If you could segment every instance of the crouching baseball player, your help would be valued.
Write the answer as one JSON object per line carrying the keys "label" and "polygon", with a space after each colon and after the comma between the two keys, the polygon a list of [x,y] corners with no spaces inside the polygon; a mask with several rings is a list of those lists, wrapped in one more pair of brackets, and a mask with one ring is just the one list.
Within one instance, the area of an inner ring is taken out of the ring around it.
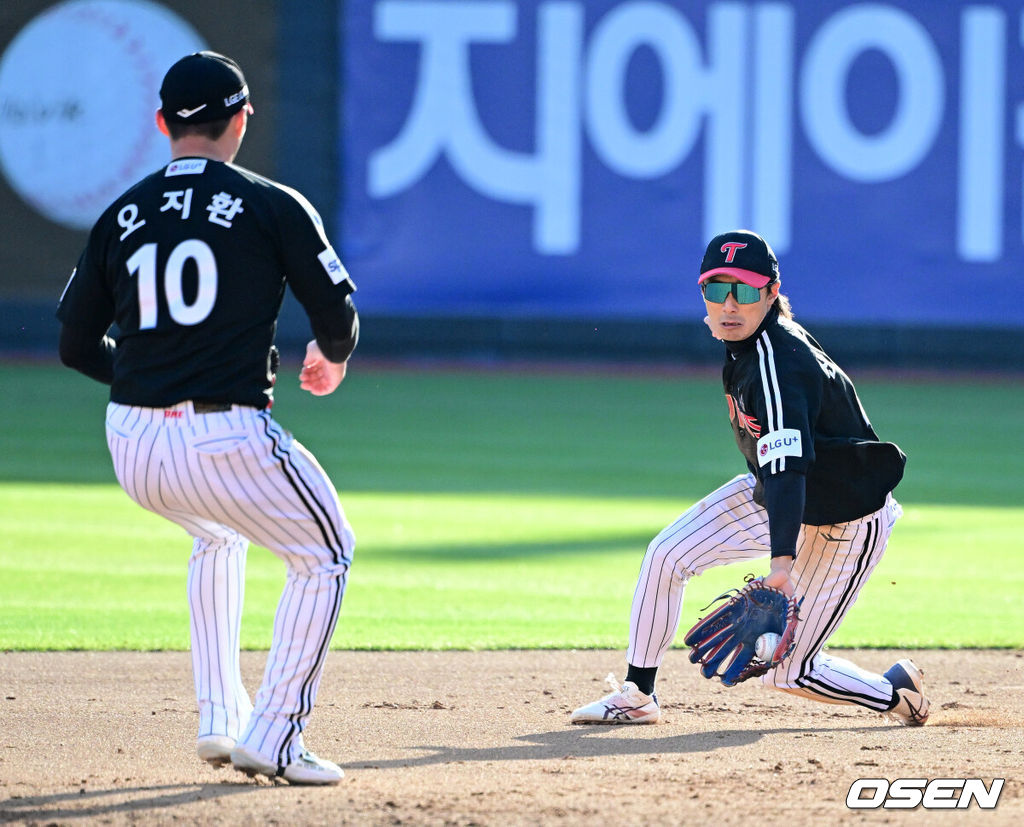
{"label": "crouching baseball player", "polygon": [[[309,315],[313,333],[300,376],[300,387],[318,396],[332,393],[343,379],[358,336],[358,318],[351,297],[355,287],[327,239],[319,215],[300,194],[233,164],[253,111],[243,73],[234,61],[209,51],[183,57],[167,71],[156,122],[170,140],[172,161],[125,192],[100,216],[60,301],[60,355],[65,364],[111,386],[105,428],[117,479],[133,501],[183,527],[193,538],[187,581],[194,680],[199,709],[198,756],[209,763],[304,784],[337,784],[342,768],[305,750],[302,736],[315,701],[325,658],[339,615],[355,541],[330,479],[314,458],[270,414],[278,355],[273,343],[286,283]],[[285,563],[288,575],[278,606],[264,679],[253,704],[238,671],[246,554],[250,540],[269,549]]]}
{"label": "crouching baseball player", "polygon": [[770,556],[770,572],[762,581],[799,601],[799,616],[788,657],[761,677],[765,685],[823,703],[852,705],[888,715],[904,725],[924,725],[929,715],[929,699],[924,695],[921,670],[909,659],[901,659],[881,675],[824,652],[824,647],[843,620],[883,554],[901,509],[891,493],[902,478],[906,457],[896,445],[878,440],[849,378],[794,319],[788,299],[780,291],[779,263],[767,242],[754,232],[739,230],[718,235],[708,244],[699,275],[710,330],[725,346],[723,381],[733,434],[748,469],[702,499],[657,535],[646,550],[632,604],[625,680],[620,688],[610,675],[613,693],[573,711],[571,723],[655,723],[661,718],[654,677],[676,635],[686,582],[712,567]]}

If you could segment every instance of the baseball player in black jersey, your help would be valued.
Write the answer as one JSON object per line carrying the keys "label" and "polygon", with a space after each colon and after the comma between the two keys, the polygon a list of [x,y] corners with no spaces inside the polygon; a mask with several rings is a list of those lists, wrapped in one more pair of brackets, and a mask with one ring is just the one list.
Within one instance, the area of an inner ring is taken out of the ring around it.
{"label": "baseball player in black jersey", "polygon": [[881,676],[823,651],[825,644],[839,626],[883,554],[894,523],[903,512],[891,493],[902,477],[906,458],[896,445],[878,440],[849,378],[793,318],[788,298],[781,294],[778,262],[768,243],[755,233],[740,229],[717,236],[708,244],[699,275],[711,333],[725,344],[723,381],[733,434],[749,469],[705,497],[655,537],[645,554],[632,604],[625,682],[620,687],[611,674],[612,693],[571,713],[572,723],[657,723],[661,714],[654,688],[656,673],[677,632],[686,581],[711,567],[770,556],[770,570],[763,581],[803,601],[792,656],[761,678],[765,685],[821,702],[853,705],[888,715],[906,726],[926,723],[930,704],[923,692],[922,673],[910,659],[901,659]]}
{"label": "baseball player in black jersey", "polygon": [[[59,303],[62,362],[111,387],[105,430],[117,478],[132,500],[182,526],[194,539],[187,579],[193,669],[199,710],[198,756],[216,767],[230,763],[250,775],[280,776],[295,784],[336,784],[343,770],[305,750],[302,735],[312,709],[344,593],[355,541],[331,481],[316,461],[270,414],[278,359],[273,342],[286,283],[307,312],[313,332],[300,375],[300,386],[314,395],[330,394],[339,386],[358,338],[358,318],[351,296],[355,287],[325,234],[319,215],[301,194],[233,164],[253,111],[243,73],[233,60],[212,52],[199,52],[174,63],[164,78],[156,124],[170,140],[172,161],[125,192],[98,219]],[[263,680],[253,704],[239,676],[239,639],[246,553],[250,541],[270,549],[286,563],[287,577],[274,622],[273,637]]]}

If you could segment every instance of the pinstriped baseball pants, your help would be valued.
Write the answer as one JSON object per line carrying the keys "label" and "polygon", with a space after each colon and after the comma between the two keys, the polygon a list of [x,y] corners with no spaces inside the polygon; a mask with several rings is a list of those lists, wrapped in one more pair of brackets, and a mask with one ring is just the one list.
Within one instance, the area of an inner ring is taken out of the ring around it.
{"label": "pinstriped baseball pants", "polygon": [[[792,573],[797,599],[803,598],[793,654],[761,679],[768,686],[822,702],[856,705],[884,712],[892,701],[892,688],[887,679],[822,650],[840,624],[883,555],[894,523],[903,511],[891,495],[882,509],[856,521],[826,526],[803,526],[798,539],[796,559]],[[659,666],[677,634],[686,580],[716,566],[770,556],[770,539],[767,512],[753,501],[754,476],[739,475],[690,508],[652,540],[644,557],[632,604],[627,662],[639,667]]]}
{"label": "pinstriped baseball pants", "polygon": [[[194,539],[187,580],[193,671],[199,711],[199,735],[227,735],[284,767],[303,750],[301,736],[313,707],[328,647],[336,625],[356,542],[329,477],[310,454],[265,411],[235,405],[227,412],[196,414],[190,401],[165,409],[109,404],[106,419],[107,440],[118,482],[136,503],[182,526]],[[243,602],[246,553],[250,542],[267,548],[284,561],[288,574],[275,616],[272,640],[263,679],[253,707],[239,672],[239,636]]]}

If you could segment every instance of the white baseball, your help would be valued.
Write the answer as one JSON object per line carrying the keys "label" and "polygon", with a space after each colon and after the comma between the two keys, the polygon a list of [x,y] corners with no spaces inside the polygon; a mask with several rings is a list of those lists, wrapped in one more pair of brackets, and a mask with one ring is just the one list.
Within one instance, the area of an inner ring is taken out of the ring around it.
{"label": "white baseball", "polygon": [[775,651],[780,641],[780,636],[775,633],[767,632],[758,637],[755,643],[755,654],[761,660],[767,663],[771,661]]}

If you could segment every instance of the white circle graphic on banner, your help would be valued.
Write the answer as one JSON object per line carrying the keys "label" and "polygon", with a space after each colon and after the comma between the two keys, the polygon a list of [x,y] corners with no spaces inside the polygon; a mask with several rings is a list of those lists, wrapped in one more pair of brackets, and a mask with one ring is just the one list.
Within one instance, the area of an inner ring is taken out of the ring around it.
{"label": "white circle graphic on banner", "polygon": [[149,0],[66,0],[38,15],[15,36],[0,60],[0,170],[20,197],[48,219],[76,230],[90,227],[109,203],[140,178],[170,161],[167,139],[155,127],[154,114],[159,105],[159,89],[165,72],[178,58],[206,47],[197,32],[176,14]]}

